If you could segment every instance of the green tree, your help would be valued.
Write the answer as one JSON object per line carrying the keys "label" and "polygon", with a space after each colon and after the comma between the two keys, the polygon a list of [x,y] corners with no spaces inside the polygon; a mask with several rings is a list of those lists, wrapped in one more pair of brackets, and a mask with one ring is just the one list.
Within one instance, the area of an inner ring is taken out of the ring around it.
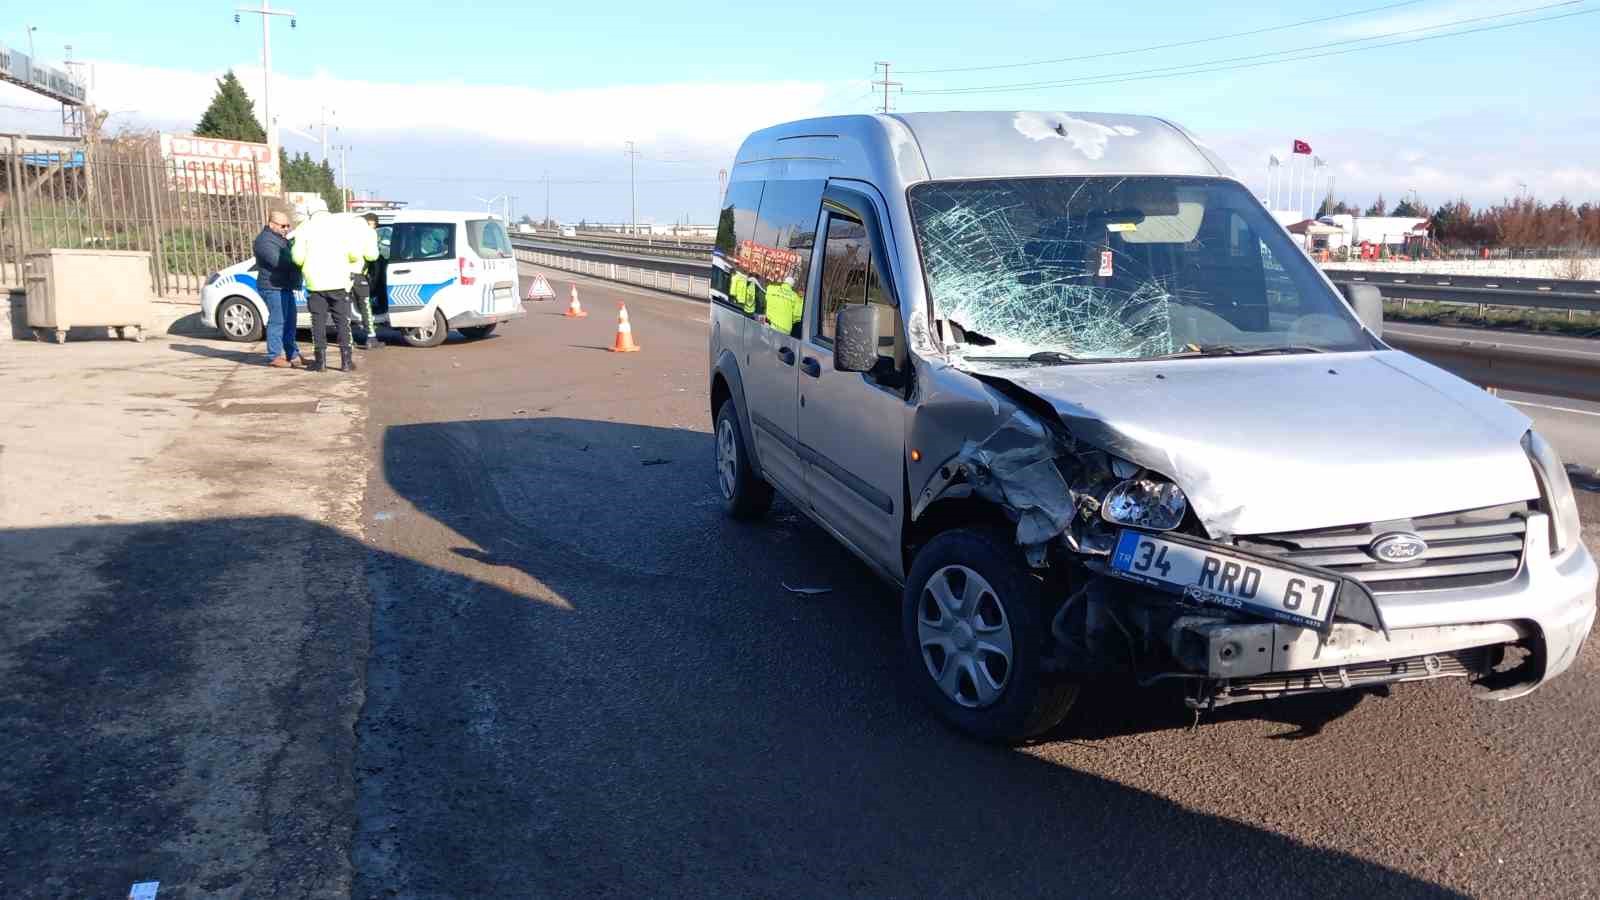
{"label": "green tree", "polygon": [[1375,203],[1365,211],[1365,216],[1387,216],[1387,210],[1386,202],[1381,193],[1377,198]]}
{"label": "green tree", "polygon": [[266,133],[254,114],[252,101],[234,74],[230,69],[217,83],[217,90],[194,130],[195,136],[261,143],[266,142]]}
{"label": "green tree", "polygon": [[327,204],[330,211],[341,213],[344,209],[344,203],[331,168],[326,161],[320,162],[313,161],[307,153],[301,153],[292,157],[280,149],[280,170],[285,191],[302,191],[318,193]]}

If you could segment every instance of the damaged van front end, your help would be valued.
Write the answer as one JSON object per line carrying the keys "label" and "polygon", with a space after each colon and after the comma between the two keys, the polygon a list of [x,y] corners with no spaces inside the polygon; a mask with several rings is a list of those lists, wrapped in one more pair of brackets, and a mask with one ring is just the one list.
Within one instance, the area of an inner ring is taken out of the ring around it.
{"label": "damaged van front end", "polygon": [[[1044,669],[1066,679],[1125,673],[1144,683],[1181,679],[1193,707],[1435,678],[1466,677],[1485,698],[1506,699],[1524,694],[1570,666],[1595,618],[1596,567],[1576,536],[1574,502],[1559,463],[1520,417],[1481,391],[1388,349],[1328,361],[1301,357],[1230,360],[1226,366],[1174,361],[1112,371],[954,366],[933,381],[972,378],[981,388],[929,394],[912,429],[913,446],[937,446],[982,417],[994,423],[982,439],[966,439],[932,469],[912,499],[913,522],[946,503],[980,501],[1004,512],[1026,559],[1055,589]],[[1365,435],[1320,426],[1328,410],[1365,396],[1373,407]],[[1382,397],[1417,391],[1386,417]],[[1438,416],[1417,416],[1430,397]],[[1204,438],[1188,422],[1210,422]],[[1320,377],[1339,397],[1315,390]]]}

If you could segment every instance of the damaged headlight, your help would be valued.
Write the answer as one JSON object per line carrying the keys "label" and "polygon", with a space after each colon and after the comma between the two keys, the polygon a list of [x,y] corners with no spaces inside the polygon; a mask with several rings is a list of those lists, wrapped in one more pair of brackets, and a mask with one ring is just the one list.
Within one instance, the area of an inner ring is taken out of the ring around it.
{"label": "damaged headlight", "polygon": [[1107,494],[1100,507],[1102,518],[1109,523],[1150,530],[1162,531],[1174,529],[1181,523],[1187,510],[1187,499],[1178,486],[1170,482],[1153,478],[1147,474],[1120,482]]}
{"label": "damaged headlight", "polygon": [[1581,531],[1578,508],[1568,475],[1556,450],[1536,432],[1530,430],[1523,438],[1522,443],[1532,463],[1543,502],[1550,519],[1551,556],[1559,556],[1578,542]]}

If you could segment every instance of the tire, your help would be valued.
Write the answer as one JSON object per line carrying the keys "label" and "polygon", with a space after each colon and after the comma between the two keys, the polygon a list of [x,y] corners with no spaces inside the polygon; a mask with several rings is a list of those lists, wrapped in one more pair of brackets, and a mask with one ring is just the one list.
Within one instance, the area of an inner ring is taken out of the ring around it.
{"label": "tire", "polygon": [[491,323],[491,324],[479,326],[467,326],[459,329],[462,334],[467,338],[473,340],[479,340],[490,336],[496,329],[498,323]]}
{"label": "tire", "polygon": [[264,335],[264,323],[255,306],[246,297],[227,297],[219,306],[216,313],[217,326],[226,340],[237,342],[253,342],[261,340]]}
{"label": "tire", "polygon": [[754,520],[765,514],[773,501],[773,489],[765,480],[754,474],[749,464],[749,457],[738,423],[737,408],[730,398],[722,403],[715,418],[714,455],[724,510],[731,518],[738,520]]}
{"label": "tire", "polygon": [[432,327],[408,328],[401,329],[402,338],[409,346],[421,348],[435,347],[443,343],[448,335],[449,327],[442,311],[436,308],[434,314]]}
{"label": "tire", "polygon": [[[906,667],[914,688],[943,720],[957,729],[986,742],[1019,744],[1050,730],[1064,718],[1078,696],[1078,684],[1045,679],[1039,662],[1050,633],[1039,580],[1027,567],[1019,551],[1006,536],[994,530],[958,529],[935,536],[916,556],[902,601],[903,645]],[[947,588],[941,603],[938,583]]]}

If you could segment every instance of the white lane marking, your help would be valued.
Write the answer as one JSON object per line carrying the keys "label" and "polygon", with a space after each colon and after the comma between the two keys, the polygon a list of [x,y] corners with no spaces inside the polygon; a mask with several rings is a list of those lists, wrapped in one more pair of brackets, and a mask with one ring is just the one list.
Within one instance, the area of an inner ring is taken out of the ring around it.
{"label": "white lane marking", "polygon": [[1594,417],[1600,417],[1600,412],[1561,407],[1523,401],[1505,399],[1501,398],[1505,402],[1513,404],[1569,413]]}

